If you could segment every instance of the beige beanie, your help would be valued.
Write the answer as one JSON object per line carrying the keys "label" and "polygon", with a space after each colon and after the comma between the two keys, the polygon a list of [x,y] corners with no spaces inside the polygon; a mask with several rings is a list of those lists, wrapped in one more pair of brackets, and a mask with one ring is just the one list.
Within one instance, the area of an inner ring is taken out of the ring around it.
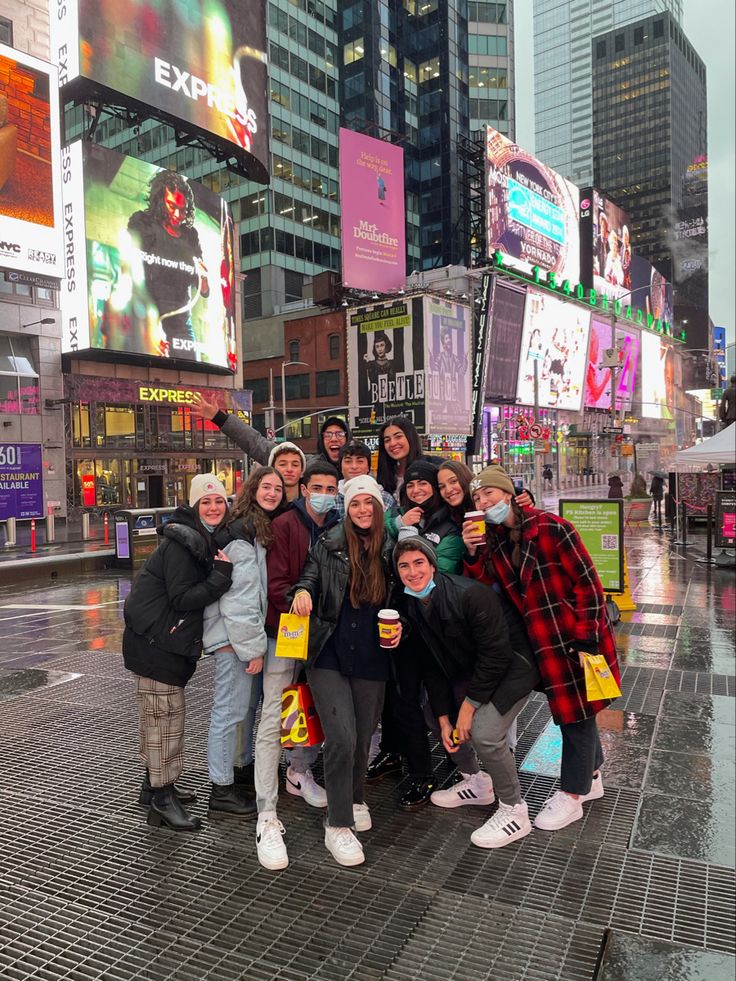
{"label": "beige beanie", "polygon": [[515,496],[515,489],[513,484],[506,472],[501,466],[493,465],[485,468],[470,482],[470,494],[481,488],[498,488]]}
{"label": "beige beanie", "polygon": [[357,495],[370,494],[379,504],[383,512],[384,506],[380,487],[374,478],[369,475],[359,475],[348,480],[344,485],[344,490],[343,488],[345,509],[347,514],[351,500]]}
{"label": "beige beanie", "polygon": [[190,488],[189,497],[189,506],[195,508],[200,499],[208,495],[217,495],[227,501],[227,492],[223,484],[214,474],[209,473],[207,474],[198,474],[193,477]]}

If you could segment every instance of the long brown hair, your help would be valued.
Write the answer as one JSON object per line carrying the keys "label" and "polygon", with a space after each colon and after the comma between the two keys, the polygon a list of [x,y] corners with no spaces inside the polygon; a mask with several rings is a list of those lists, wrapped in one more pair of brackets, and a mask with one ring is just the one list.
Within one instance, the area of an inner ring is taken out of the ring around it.
{"label": "long brown hair", "polygon": [[467,465],[458,460],[446,459],[438,467],[438,481],[440,472],[445,469],[450,471],[457,477],[465,497],[459,506],[452,508],[447,505],[451,518],[458,526],[462,527],[465,512],[475,510],[470,493],[470,484],[474,476],[473,472]]}
{"label": "long brown hair", "polygon": [[[282,475],[279,471],[271,467],[261,467],[250,475],[241,487],[234,502],[228,525],[242,517],[245,529],[267,550],[273,544],[274,536],[271,524],[274,517],[281,513],[286,496],[286,491]],[[256,501],[256,493],[263,479],[269,475],[277,475],[283,490],[282,503],[272,512],[265,512]]]}
{"label": "long brown hair", "polygon": [[513,528],[509,529],[509,537],[512,544],[512,550],[511,561],[513,566],[517,571],[520,567],[521,561],[522,527],[524,519],[522,509],[516,502],[515,498],[512,497],[510,504],[515,519]]}
{"label": "long brown hair", "polygon": [[364,604],[379,605],[385,602],[387,591],[386,576],[381,556],[385,535],[384,515],[382,507],[377,501],[373,500],[373,516],[368,536],[368,548],[364,546],[365,537],[358,534],[348,512],[343,520],[350,568],[349,596],[351,605],[356,608]]}

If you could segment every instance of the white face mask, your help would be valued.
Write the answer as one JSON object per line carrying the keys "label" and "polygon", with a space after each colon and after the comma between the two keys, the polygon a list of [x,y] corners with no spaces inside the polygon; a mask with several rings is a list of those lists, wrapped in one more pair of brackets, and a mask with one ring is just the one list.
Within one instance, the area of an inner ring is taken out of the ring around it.
{"label": "white face mask", "polygon": [[502,524],[508,516],[511,509],[510,504],[503,500],[501,500],[485,511],[485,518],[488,523],[493,524]]}

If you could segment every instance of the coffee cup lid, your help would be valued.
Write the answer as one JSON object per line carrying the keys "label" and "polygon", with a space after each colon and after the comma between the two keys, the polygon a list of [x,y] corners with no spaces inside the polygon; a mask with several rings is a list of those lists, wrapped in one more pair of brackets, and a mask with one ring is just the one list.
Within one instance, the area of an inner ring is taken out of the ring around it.
{"label": "coffee cup lid", "polygon": [[383,609],[378,612],[378,618],[391,619],[399,619],[399,614],[397,610],[391,609]]}
{"label": "coffee cup lid", "polygon": [[469,519],[479,517],[484,517],[484,512],[480,510],[476,510],[472,511],[465,512],[464,518]]}

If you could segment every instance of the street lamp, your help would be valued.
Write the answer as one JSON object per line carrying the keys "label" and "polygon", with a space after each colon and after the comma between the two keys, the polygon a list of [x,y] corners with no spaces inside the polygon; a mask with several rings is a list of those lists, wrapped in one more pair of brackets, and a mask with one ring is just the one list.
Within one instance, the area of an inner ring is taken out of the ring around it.
{"label": "street lamp", "polygon": [[[286,417],[285,369],[287,367],[299,365],[310,367],[307,363],[297,360],[292,361],[282,361],[281,368],[282,390],[282,412],[283,418],[282,431],[285,431],[287,422]],[[275,431],[274,406],[273,377],[273,370],[271,367],[270,372],[269,405],[267,409],[267,427]]]}
{"label": "street lamp", "polygon": [[54,318],[47,317],[36,321],[25,324],[21,324],[21,329],[38,325],[50,325],[55,323]]}

